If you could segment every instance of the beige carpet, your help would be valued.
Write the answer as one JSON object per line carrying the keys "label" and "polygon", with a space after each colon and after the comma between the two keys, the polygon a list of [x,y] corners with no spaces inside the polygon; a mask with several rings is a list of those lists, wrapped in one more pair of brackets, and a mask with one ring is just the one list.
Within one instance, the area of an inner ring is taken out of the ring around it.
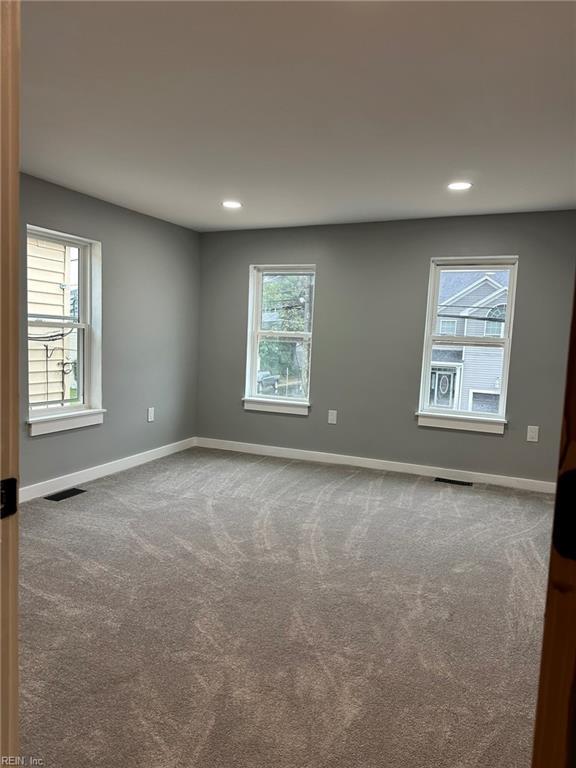
{"label": "beige carpet", "polygon": [[84,486],[89,492],[62,502],[36,500],[22,507],[21,581],[22,753],[44,757],[47,768],[389,768],[529,768],[552,506],[551,497],[484,487],[457,487],[416,477],[194,449]]}

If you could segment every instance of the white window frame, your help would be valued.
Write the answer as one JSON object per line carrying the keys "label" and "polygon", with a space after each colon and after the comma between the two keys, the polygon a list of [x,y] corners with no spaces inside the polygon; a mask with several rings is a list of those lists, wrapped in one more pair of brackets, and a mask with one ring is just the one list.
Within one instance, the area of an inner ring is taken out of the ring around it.
{"label": "white window frame", "polygon": [[[513,323],[518,260],[518,256],[492,256],[490,257],[462,258],[457,257],[435,258],[431,260],[427,310],[421,378],[419,407],[416,414],[419,426],[486,432],[503,435],[507,423],[506,414],[506,405]],[[503,352],[503,366],[500,393],[500,412],[493,416],[483,415],[479,416],[467,411],[451,411],[430,407],[427,403],[427,394],[429,387],[429,374],[432,363],[432,350],[435,345],[462,347],[464,358],[467,346],[479,346],[501,348]],[[440,277],[442,270],[452,269],[457,270],[464,268],[483,270],[508,268],[509,274],[507,312],[503,335],[499,337],[483,336],[449,336],[436,333],[437,311]]]}
{"label": "white window frame", "polygon": [[[48,317],[29,321],[27,310],[26,324],[30,326],[38,327],[55,325],[76,327],[83,330],[83,380],[82,384],[83,400],[82,404],[54,405],[36,405],[28,403],[28,417],[27,422],[30,436],[34,436],[69,430],[103,423],[105,410],[102,406],[102,291],[101,281],[102,261],[102,250],[100,242],[65,233],[31,225],[26,226],[26,254],[28,259],[28,237],[37,238],[79,248],[82,263],[79,271],[80,314],[79,321],[59,321]],[[29,379],[27,375],[27,387]]]}
{"label": "white window frame", "polygon": [[[311,274],[316,276],[316,266],[311,264],[273,265],[249,265],[249,302],[245,390],[243,401],[245,410],[271,412],[307,416],[310,408],[311,362],[315,296],[316,286],[315,281],[312,294],[311,323],[309,332],[265,331],[260,330],[262,286],[262,278],[265,273],[282,274]],[[310,349],[310,361],[308,373],[308,400],[265,396],[257,393],[257,379],[259,339],[265,336],[308,341]]]}
{"label": "white window frame", "polygon": [[457,325],[458,321],[454,318],[444,318],[440,317],[439,330],[439,335],[454,335],[449,333],[444,332],[443,329],[446,324],[450,324],[456,331],[458,326]]}
{"label": "white window frame", "polygon": [[455,373],[455,383],[454,404],[452,407],[444,406],[436,406],[444,413],[449,413],[455,410],[460,410],[455,406],[460,405],[462,393],[461,389],[462,377],[463,363],[448,361],[431,361],[430,368],[453,368]]}
{"label": "white window frame", "polygon": [[[500,332],[499,337],[492,334],[487,333],[488,323],[495,321],[490,318],[488,313],[488,315],[484,321],[484,335],[488,337],[493,337],[500,338],[503,336],[504,328],[504,324],[502,323],[499,324],[499,328]],[[500,303],[500,304],[495,305],[494,309],[501,307],[504,304]]]}

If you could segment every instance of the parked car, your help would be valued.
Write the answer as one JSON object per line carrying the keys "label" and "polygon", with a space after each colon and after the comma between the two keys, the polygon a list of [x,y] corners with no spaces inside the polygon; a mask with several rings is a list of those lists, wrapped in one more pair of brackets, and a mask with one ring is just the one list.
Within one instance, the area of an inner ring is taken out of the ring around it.
{"label": "parked car", "polygon": [[273,394],[277,392],[278,384],[280,377],[279,375],[274,375],[268,371],[259,371],[257,374],[257,391],[262,394]]}

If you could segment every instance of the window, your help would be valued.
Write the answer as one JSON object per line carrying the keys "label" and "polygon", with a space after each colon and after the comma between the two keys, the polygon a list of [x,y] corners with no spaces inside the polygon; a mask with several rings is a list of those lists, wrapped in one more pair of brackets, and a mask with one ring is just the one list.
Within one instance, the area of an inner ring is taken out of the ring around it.
{"label": "window", "polygon": [[489,336],[502,337],[504,329],[504,325],[506,317],[506,304],[501,304],[489,310],[485,324],[485,336]]}
{"label": "window", "polygon": [[477,412],[494,413],[498,414],[499,400],[500,394],[487,390],[470,390],[470,399],[469,410]]}
{"label": "window", "polygon": [[102,423],[104,413],[101,402],[100,319],[100,244],[79,238],[29,226],[27,230],[27,288],[28,394],[30,434],[34,435]]}
{"label": "window", "polygon": [[422,425],[503,433],[506,421],[505,412],[517,263],[517,257],[495,257],[483,259],[434,259],[431,268],[418,423]]}
{"label": "window", "polygon": [[246,409],[272,411],[307,415],[309,408],[310,370],[315,274],[315,266],[250,266],[249,316],[246,381],[244,404]]}
{"label": "window", "polygon": [[448,319],[440,318],[439,323],[440,323],[439,332],[440,335],[455,335],[457,327],[457,320],[453,319]]}

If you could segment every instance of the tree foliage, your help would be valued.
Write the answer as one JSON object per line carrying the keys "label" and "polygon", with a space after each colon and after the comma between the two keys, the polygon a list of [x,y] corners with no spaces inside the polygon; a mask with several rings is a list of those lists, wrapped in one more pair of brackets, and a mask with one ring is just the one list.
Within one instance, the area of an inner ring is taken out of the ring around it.
{"label": "tree foliage", "polygon": [[[310,275],[280,275],[264,275],[262,294],[262,311],[261,326],[262,330],[277,331],[306,332],[310,331],[311,315],[311,303],[312,279]],[[307,380],[308,359],[307,345],[298,340],[291,341],[271,338],[261,340],[259,349],[260,371],[267,371],[285,378]]]}

